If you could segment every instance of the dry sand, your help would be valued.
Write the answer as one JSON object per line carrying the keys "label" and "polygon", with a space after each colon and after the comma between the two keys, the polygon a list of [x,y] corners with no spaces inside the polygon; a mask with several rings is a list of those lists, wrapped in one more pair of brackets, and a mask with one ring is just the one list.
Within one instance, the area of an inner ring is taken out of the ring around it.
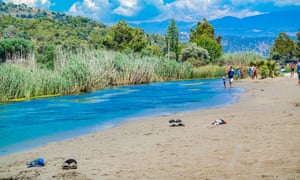
{"label": "dry sand", "polygon": [[[0,179],[85,179],[181,179],[286,179],[300,179],[300,88],[296,79],[282,78],[259,80],[244,80],[234,83],[235,86],[246,88],[246,92],[240,95],[238,102],[227,106],[184,113],[179,113],[166,116],[153,117],[127,123],[115,128],[60,142],[50,143],[42,147],[27,151],[0,157]],[[67,158],[75,158],[78,162],[78,170],[62,170],[61,165]],[[39,157],[43,157],[47,163],[45,167],[26,168],[26,163]],[[168,120],[181,118],[186,127],[169,127]],[[228,124],[214,127],[210,122],[219,118],[226,120]]]}

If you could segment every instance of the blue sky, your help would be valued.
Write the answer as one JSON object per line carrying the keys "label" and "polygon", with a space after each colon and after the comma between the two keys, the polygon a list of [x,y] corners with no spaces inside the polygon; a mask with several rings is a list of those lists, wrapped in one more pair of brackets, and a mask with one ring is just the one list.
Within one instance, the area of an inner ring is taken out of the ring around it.
{"label": "blue sky", "polygon": [[127,22],[134,23],[162,21],[173,18],[177,21],[196,22],[203,19],[204,17],[210,20],[221,18],[225,16],[231,16],[240,18],[276,11],[296,9],[300,10],[300,0],[2,0],[5,2],[12,2],[16,4],[24,3],[29,6],[42,8],[65,13],[76,16],[79,15],[94,19],[109,25],[114,24],[120,20],[126,20]]}

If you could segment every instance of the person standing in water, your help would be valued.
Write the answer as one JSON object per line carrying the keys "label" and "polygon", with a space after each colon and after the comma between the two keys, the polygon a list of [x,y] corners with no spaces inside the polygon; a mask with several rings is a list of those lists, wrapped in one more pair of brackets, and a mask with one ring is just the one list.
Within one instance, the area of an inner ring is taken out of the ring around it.
{"label": "person standing in water", "polygon": [[232,88],[233,81],[234,75],[234,70],[232,66],[231,65],[228,71],[229,85],[230,88]]}

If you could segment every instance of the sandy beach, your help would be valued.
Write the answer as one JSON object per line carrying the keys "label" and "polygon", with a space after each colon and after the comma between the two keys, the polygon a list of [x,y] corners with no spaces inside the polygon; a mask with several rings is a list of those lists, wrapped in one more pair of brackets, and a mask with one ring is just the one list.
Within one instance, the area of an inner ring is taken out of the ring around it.
{"label": "sandy beach", "polygon": [[[131,121],[117,127],[60,142],[53,142],[41,147],[26,151],[0,157],[0,179],[76,179],[81,180],[90,179],[94,180],[105,179],[179,179],[212,179],[240,179],[281,179],[300,180],[300,88],[297,84],[297,80],[286,77],[258,80],[240,80],[234,82],[234,86],[245,88],[246,92],[239,95],[236,103],[221,107],[215,108],[148,118],[144,119]],[[65,160],[74,157],[78,162],[78,169],[63,170],[62,165]],[[45,167],[37,167],[27,168],[25,163],[40,157],[44,158],[46,163]],[[169,127],[169,119],[181,119],[185,126],[175,127]],[[226,125],[215,126],[210,123],[219,118],[228,121]]]}

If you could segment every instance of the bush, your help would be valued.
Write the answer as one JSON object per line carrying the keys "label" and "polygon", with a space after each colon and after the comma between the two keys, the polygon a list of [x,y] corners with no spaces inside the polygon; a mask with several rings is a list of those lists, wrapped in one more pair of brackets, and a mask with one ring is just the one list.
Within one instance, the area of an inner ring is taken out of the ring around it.
{"label": "bush", "polygon": [[207,50],[197,46],[195,43],[190,43],[186,48],[182,49],[181,54],[181,58],[180,60],[184,62],[185,61],[189,60],[194,65],[202,64],[206,64],[209,63],[210,58],[209,54]]}

